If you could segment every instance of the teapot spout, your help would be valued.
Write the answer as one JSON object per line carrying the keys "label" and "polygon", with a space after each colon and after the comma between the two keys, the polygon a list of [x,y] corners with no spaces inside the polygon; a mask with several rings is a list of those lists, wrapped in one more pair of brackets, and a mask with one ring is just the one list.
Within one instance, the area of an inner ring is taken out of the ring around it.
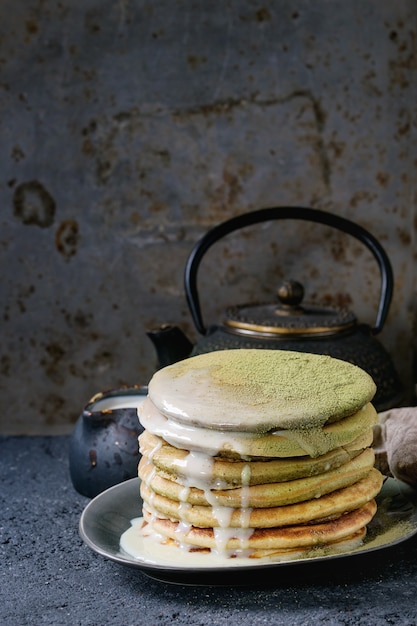
{"label": "teapot spout", "polygon": [[193,345],[181,329],[175,326],[165,324],[161,326],[147,331],[147,335],[151,340],[156,350],[160,369],[161,368],[171,364],[188,357],[192,351]]}

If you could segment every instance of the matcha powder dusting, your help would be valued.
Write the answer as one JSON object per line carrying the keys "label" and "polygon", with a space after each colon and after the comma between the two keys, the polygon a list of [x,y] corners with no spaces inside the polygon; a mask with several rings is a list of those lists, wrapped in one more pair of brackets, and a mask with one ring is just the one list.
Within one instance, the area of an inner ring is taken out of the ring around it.
{"label": "matcha powder dusting", "polygon": [[[160,410],[183,421],[217,429],[235,429],[256,432],[264,432],[279,428],[292,429],[319,427],[330,419],[341,419],[356,412],[372,399],[376,390],[373,380],[367,373],[352,364],[323,355],[276,350],[237,349],[213,352],[192,357],[157,372],[149,386],[151,397]],[[173,396],[182,401],[182,413],[179,417],[172,406]]]}

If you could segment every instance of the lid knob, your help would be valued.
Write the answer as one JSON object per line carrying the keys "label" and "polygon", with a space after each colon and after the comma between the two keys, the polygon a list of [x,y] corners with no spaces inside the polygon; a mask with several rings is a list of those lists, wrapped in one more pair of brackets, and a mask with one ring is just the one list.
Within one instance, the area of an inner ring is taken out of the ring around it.
{"label": "lid knob", "polygon": [[301,283],[294,280],[286,280],[282,282],[277,291],[278,298],[282,305],[287,306],[298,307],[300,304],[304,296],[304,289]]}

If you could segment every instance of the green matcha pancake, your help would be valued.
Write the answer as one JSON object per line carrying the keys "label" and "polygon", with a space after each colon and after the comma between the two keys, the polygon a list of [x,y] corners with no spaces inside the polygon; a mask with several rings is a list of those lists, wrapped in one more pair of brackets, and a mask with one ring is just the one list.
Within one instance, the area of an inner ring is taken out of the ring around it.
{"label": "green matcha pancake", "polygon": [[[328,545],[336,541],[349,537],[354,533],[362,530],[375,514],[376,510],[376,504],[374,498],[358,508],[349,511],[333,519],[315,521],[311,523],[291,524],[280,526],[253,528],[247,528],[245,535],[239,532],[239,527],[234,527],[228,534],[226,549],[245,549],[269,549],[290,548],[297,549],[308,547]],[[144,514],[145,521],[152,520],[151,523],[155,530],[162,535],[178,540],[183,544],[189,544],[204,548],[217,549],[218,543],[214,528],[191,525],[189,529],[184,530],[179,527],[179,522],[173,519],[168,515],[154,518],[152,513],[145,509]]]}
{"label": "green matcha pancake", "polygon": [[304,456],[285,458],[268,458],[255,457],[249,460],[243,460],[226,457],[217,456],[200,464],[194,461],[195,457],[187,450],[175,448],[159,437],[152,435],[146,430],[139,437],[140,449],[142,456],[141,464],[150,459],[156,472],[166,478],[183,484],[185,480],[192,484],[198,484],[203,476],[206,482],[213,489],[224,488],[233,488],[251,485],[262,485],[314,476],[324,473],[337,468],[358,456],[366,449],[370,447],[373,441],[373,435],[372,426],[368,425],[366,432],[344,446],[336,448],[327,453],[317,457]]}
{"label": "green matcha pancake", "polygon": [[[337,468],[318,475],[283,482],[269,483],[225,489],[213,489],[207,490],[203,485],[199,488],[189,486],[187,480],[182,482],[166,478],[152,464],[146,457],[142,457],[139,467],[139,475],[143,485],[154,493],[176,502],[185,502],[195,507],[203,507],[218,506],[238,508],[245,502],[245,508],[256,508],[263,509],[273,507],[281,507],[285,505],[311,500],[316,503],[321,496],[352,485],[362,479],[369,477],[374,463],[374,452],[369,448],[355,458]],[[380,484],[378,477],[377,481],[379,490]]]}
{"label": "green matcha pancake", "polygon": [[376,389],[375,383],[365,371],[349,363],[323,355],[275,350],[240,349],[211,352],[186,359],[156,372],[149,383],[149,397],[160,412],[169,419],[188,425],[217,430],[227,430],[263,433],[278,429],[288,429],[319,428],[330,421],[337,421],[357,412],[373,399]]}

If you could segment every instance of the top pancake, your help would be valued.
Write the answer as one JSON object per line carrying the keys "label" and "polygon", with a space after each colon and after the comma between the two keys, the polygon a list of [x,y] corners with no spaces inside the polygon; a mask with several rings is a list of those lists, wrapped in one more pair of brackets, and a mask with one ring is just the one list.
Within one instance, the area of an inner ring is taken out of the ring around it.
{"label": "top pancake", "polygon": [[208,429],[242,431],[262,433],[277,429],[319,428],[327,422],[339,420],[356,412],[372,399],[376,391],[375,383],[365,371],[347,362],[323,355],[276,350],[238,349],[212,352],[191,357],[157,371],[149,382],[148,391],[150,398],[162,414],[175,421]]}

